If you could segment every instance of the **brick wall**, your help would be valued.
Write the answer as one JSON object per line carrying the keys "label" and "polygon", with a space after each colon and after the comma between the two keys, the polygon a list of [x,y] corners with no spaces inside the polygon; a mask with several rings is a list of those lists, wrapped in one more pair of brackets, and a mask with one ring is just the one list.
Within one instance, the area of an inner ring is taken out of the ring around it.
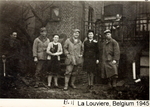
{"label": "brick wall", "polygon": [[[102,8],[103,2],[98,1],[90,2],[84,2],[85,6],[85,8],[82,6],[83,2],[79,1],[56,1],[52,3],[52,1],[50,1],[46,3],[53,4],[50,6],[55,6],[59,7],[60,11],[60,15],[61,19],[59,22],[49,22],[46,27],[47,27],[48,31],[48,37],[51,38],[53,34],[57,33],[58,34],[60,35],[64,35],[68,36],[72,35],[72,29],[77,28],[79,28],[81,31],[81,37],[79,38],[83,39],[85,38],[84,25],[85,21],[88,21],[88,12],[89,6],[93,8],[94,10],[94,14],[93,21],[95,22],[96,20],[101,18],[102,10]],[[49,14],[50,10],[47,10],[47,11],[43,13],[43,17],[48,17],[44,14]],[[37,28],[39,27],[39,23],[37,20],[36,23],[35,27]],[[37,4],[39,5],[42,3],[40,2]],[[42,14],[41,12],[40,14]]]}
{"label": "brick wall", "polygon": [[62,34],[67,36],[71,36],[72,34],[72,29],[73,29],[77,28],[81,30],[81,26],[82,22],[81,23],[82,17],[82,7],[80,3],[79,2],[75,2],[71,1],[72,2],[66,1],[67,2],[62,1],[64,2],[56,2],[52,5],[57,6],[60,8],[60,16],[61,20],[58,22],[49,22],[46,27],[47,27],[48,31],[48,37],[50,37],[51,39],[52,34],[56,34],[56,33],[60,35],[62,35]]}

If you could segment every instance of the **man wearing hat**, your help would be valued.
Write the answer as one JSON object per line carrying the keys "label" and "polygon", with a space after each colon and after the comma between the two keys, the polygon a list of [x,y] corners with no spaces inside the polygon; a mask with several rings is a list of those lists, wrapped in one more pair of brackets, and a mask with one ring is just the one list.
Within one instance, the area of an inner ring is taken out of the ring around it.
{"label": "man wearing hat", "polygon": [[75,89],[77,87],[73,84],[75,83],[76,75],[78,74],[79,68],[79,67],[82,63],[83,48],[82,45],[83,47],[81,40],[79,40],[79,37],[78,39],[80,32],[80,30],[79,29],[75,29],[74,28],[72,37],[67,39],[64,44],[64,53],[66,56],[65,64],[66,64],[65,80],[65,83],[64,90],[67,90],[68,89],[68,85],[70,78],[71,80],[71,87]]}
{"label": "man wearing hat", "polygon": [[44,64],[45,64],[47,59],[47,55],[46,50],[49,42],[50,42],[48,38],[46,37],[47,33],[45,26],[44,28],[43,26],[40,30],[40,36],[35,39],[33,45],[33,53],[34,61],[36,64],[35,78],[36,80],[35,88],[37,88],[40,80],[40,76],[42,73],[41,69],[42,70]]}
{"label": "man wearing hat", "polygon": [[6,63],[7,69],[5,69],[9,72],[6,72],[8,76],[13,76],[14,78],[14,79],[18,77],[15,77],[19,74],[24,74],[24,72],[21,54],[21,44],[19,38],[18,40],[17,32],[12,32],[9,37],[10,38],[5,38],[2,42],[2,49],[3,57],[7,59]]}
{"label": "man wearing hat", "polygon": [[120,50],[118,42],[111,37],[111,31],[109,30],[108,30],[104,31],[104,32],[106,39],[106,40],[103,45],[102,57],[102,61],[101,74],[102,78],[107,78],[108,80],[108,81],[110,88],[115,88],[116,86],[116,81],[118,77],[118,71],[117,69],[120,57]]}

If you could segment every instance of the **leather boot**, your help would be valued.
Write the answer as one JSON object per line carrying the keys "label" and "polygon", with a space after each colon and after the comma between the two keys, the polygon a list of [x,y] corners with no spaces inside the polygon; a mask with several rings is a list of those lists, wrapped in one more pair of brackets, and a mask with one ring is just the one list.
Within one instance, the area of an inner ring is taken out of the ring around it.
{"label": "leather boot", "polygon": [[115,88],[116,88],[116,84],[117,84],[116,81],[117,83],[117,79],[115,78],[113,78],[112,81],[112,87]]}
{"label": "leather boot", "polygon": [[39,82],[36,82],[34,88],[38,88],[39,86]]}
{"label": "leather boot", "polygon": [[68,90],[68,84],[70,79],[70,75],[65,75],[65,83],[64,90]]}
{"label": "leather boot", "polygon": [[108,84],[110,90],[112,87],[112,79],[110,78],[108,80]]}
{"label": "leather boot", "polygon": [[74,85],[76,77],[74,76],[72,76],[71,79],[71,87],[74,89],[78,88]]}

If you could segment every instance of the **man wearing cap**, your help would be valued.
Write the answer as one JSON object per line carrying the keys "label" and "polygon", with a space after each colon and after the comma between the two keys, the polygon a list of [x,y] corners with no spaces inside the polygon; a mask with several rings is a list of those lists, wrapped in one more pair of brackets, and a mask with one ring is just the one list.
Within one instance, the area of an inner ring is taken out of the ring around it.
{"label": "man wearing cap", "polygon": [[106,30],[105,32],[104,30],[104,35],[105,33],[106,40],[103,45],[102,60],[101,74],[102,78],[108,78],[108,81],[110,88],[115,88],[116,86],[116,81],[118,77],[118,71],[117,69],[120,57],[120,52],[119,45],[116,40],[114,40],[111,36],[111,32],[110,30]]}
{"label": "man wearing cap", "polygon": [[2,49],[3,57],[6,57],[7,61],[6,60],[6,65],[7,69],[6,67],[7,71],[6,69],[7,72],[6,72],[8,76],[13,76],[14,78],[15,79],[18,73],[24,73],[23,68],[23,66],[21,58],[21,51],[20,53],[21,49],[21,45],[19,39],[17,37],[17,32],[13,32],[11,33],[9,38],[5,38],[2,42],[3,42],[2,45]]}
{"label": "man wearing cap", "polygon": [[75,83],[76,75],[78,74],[79,68],[79,67],[82,63],[83,47],[81,40],[79,40],[79,37],[78,39],[80,32],[80,30],[79,29],[75,29],[74,28],[72,37],[67,39],[64,44],[64,53],[66,56],[65,64],[66,64],[65,80],[65,83],[64,90],[67,90],[68,89],[68,85],[70,78],[71,80],[71,87],[75,89],[77,87],[73,84]]}
{"label": "man wearing cap", "polygon": [[34,61],[36,64],[35,78],[36,80],[35,88],[37,88],[40,80],[40,75],[42,74],[41,72],[43,71],[41,71],[43,67],[43,65],[45,65],[47,59],[47,55],[46,50],[49,42],[50,42],[48,38],[46,37],[47,33],[45,26],[44,28],[43,26],[40,30],[40,36],[35,39],[33,45],[33,53]]}

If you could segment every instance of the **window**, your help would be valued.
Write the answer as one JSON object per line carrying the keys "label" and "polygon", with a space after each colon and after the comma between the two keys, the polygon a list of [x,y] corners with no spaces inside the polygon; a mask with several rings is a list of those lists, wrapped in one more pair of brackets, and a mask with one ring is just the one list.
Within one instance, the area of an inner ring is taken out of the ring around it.
{"label": "window", "polygon": [[150,19],[147,17],[142,15],[142,16],[139,17],[136,22],[136,31],[150,31]]}
{"label": "window", "polygon": [[57,7],[52,7],[51,10],[51,21],[60,21],[60,9]]}
{"label": "window", "polygon": [[93,17],[94,11],[92,7],[89,7],[88,20],[88,29],[93,29]]}

